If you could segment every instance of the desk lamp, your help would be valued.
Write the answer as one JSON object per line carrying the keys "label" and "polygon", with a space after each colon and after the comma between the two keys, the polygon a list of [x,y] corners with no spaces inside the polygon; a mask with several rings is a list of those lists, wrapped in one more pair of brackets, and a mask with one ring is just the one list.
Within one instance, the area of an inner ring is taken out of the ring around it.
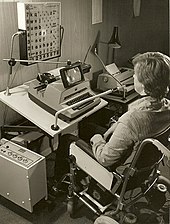
{"label": "desk lamp", "polygon": [[[96,46],[99,42],[100,43],[104,44],[109,45],[107,46],[113,50],[113,57],[112,55],[113,59],[113,63],[115,60],[115,49],[121,48],[120,40],[119,39],[118,28],[116,25],[113,29],[113,30],[110,40],[108,42],[100,41],[100,31],[98,31],[98,35],[97,36],[99,37],[97,37],[95,42]],[[108,59],[108,56],[107,57]]]}
{"label": "desk lamp", "polygon": [[113,29],[113,32],[111,37],[108,43],[109,47],[113,49],[113,63],[115,60],[115,49],[121,48],[121,46],[118,33],[118,28],[116,25]]}
{"label": "desk lamp", "polygon": [[112,48],[117,49],[115,48],[120,48],[121,46],[118,33],[118,27],[116,26],[113,28],[113,32],[111,37],[108,43],[108,45]]}
{"label": "desk lamp", "polygon": [[[107,67],[106,67],[104,63],[100,57],[98,53],[98,49],[100,37],[100,31],[98,31],[97,36],[93,45],[91,49],[91,53],[95,55],[101,63],[104,68],[111,77],[113,77],[113,79],[121,86],[116,88],[118,89],[118,90],[123,92],[123,98],[121,99],[125,100],[126,98],[126,94],[124,86],[114,75],[115,74],[111,74]],[[112,37],[110,41],[109,41],[111,46],[116,46],[118,49],[118,45],[119,47],[121,46],[119,42],[112,42]],[[118,35],[117,38],[116,40],[118,40]],[[115,40],[114,37],[113,40]]]}

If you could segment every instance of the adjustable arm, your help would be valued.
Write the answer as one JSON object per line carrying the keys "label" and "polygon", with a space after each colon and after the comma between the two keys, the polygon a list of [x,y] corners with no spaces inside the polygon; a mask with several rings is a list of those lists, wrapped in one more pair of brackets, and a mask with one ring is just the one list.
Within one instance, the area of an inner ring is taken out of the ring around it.
{"label": "adjustable arm", "polygon": [[[21,62],[36,63],[51,64],[64,64],[71,65],[71,61],[70,60],[64,61],[52,62],[54,61],[47,61],[33,60],[29,60],[15,59],[12,58],[12,62],[13,60],[16,64],[16,62]],[[11,59],[3,59],[3,61],[9,61],[7,62],[11,61]]]}
{"label": "adjustable arm", "polygon": [[8,63],[10,67],[9,66],[9,71],[7,81],[7,85],[5,93],[6,96],[9,96],[10,94],[9,90],[10,86],[10,76],[12,73],[12,69],[14,65],[15,67],[16,62],[22,62],[35,63],[39,63],[56,64],[60,64],[65,63],[63,64],[71,65],[71,61],[67,60],[69,61],[59,62],[44,61],[34,60],[26,60],[14,59],[13,56],[13,52],[14,38],[19,35],[21,35],[25,32],[21,31],[17,31],[19,32],[14,33],[11,38],[10,54],[10,58],[8,59],[3,59],[4,61],[8,61]]}
{"label": "adjustable arm", "polygon": [[12,58],[13,54],[13,50],[14,40],[15,37],[22,34],[24,32],[20,31],[17,31],[19,32],[14,33],[11,38],[10,54],[10,59],[8,59],[8,63],[10,67],[9,66],[9,71],[7,81],[7,85],[5,95],[8,95],[6,96],[10,95],[9,89],[10,77],[11,73],[12,75],[12,68],[16,63],[14,59]]}
{"label": "adjustable arm", "polygon": [[109,90],[108,90],[104,92],[93,96],[83,100],[71,105],[60,110],[55,113],[55,120],[54,125],[53,125],[50,127],[54,130],[59,130],[59,126],[57,124],[59,114],[74,107],[78,106],[89,101],[99,97],[101,97],[108,94],[112,93],[114,91],[111,89]]}

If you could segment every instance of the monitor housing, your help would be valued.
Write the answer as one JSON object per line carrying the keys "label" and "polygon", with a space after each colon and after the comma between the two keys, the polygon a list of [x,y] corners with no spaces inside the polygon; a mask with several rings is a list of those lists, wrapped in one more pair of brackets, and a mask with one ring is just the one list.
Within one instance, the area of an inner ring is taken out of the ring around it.
{"label": "monitor housing", "polygon": [[69,88],[78,84],[84,81],[85,80],[84,77],[81,64],[80,62],[76,62],[76,63],[69,65],[61,69],[60,68],[60,73],[63,84],[65,88]]}

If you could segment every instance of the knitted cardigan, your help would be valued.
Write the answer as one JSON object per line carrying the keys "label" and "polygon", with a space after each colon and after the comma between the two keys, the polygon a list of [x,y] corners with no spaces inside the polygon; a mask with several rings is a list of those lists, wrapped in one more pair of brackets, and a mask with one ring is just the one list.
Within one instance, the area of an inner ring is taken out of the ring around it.
{"label": "knitted cardigan", "polygon": [[110,138],[107,143],[104,138],[99,134],[93,136],[90,141],[92,145],[92,150],[97,160],[104,166],[110,166],[119,163],[123,157],[127,158],[127,154],[129,157],[129,151],[133,151],[131,150],[138,145],[140,141],[144,139],[149,137],[153,137],[162,131],[170,125],[170,100],[164,99],[159,102],[148,96],[138,100],[132,104],[130,109],[126,113],[122,115],[119,119],[111,128],[113,130]]}

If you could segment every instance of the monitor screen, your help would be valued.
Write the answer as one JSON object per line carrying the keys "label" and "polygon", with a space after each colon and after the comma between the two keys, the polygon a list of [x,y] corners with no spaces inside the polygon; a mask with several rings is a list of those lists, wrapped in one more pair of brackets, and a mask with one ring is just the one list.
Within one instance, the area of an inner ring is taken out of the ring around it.
{"label": "monitor screen", "polygon": [[77,63],[67,66],[64,68],[60,70],[61,78],[63,82],[64,87],[67,88],[74,86],[83,81],[84,81],[84,77],[82,72],[81,63]]}

